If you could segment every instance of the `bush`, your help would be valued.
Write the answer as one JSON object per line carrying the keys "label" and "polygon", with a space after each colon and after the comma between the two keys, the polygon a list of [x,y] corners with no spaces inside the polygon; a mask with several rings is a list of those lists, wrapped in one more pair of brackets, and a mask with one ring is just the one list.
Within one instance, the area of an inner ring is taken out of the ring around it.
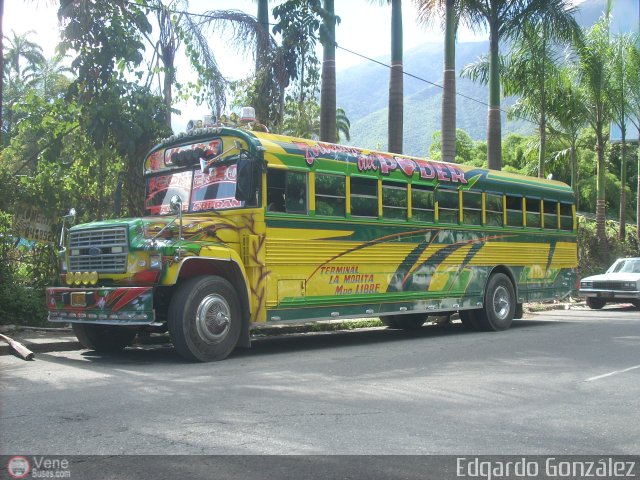
{"label": "bush", "polygon": [[47,325],[47,314],[45,302],[45,286],[53,284],[57,275],[54,246],[42,244],[26,245],[10,234],[11,216],[5,212],[0,211],[0,324],[9,324],[39,326]]}
{"label": "bush", "polygon": [[637,235],[637,231],[636,226],[627,224],[625,241],[621,242],[618,238],[619,224],[613,221],[606,221],[607,251],[607,255],[602,259],[598,246],[599,242],[597,237],[595,220],[589,220],[582,216],[578,216],[578,247],[579,265],[581,277],[602,273],[618,258],[623,257],[635,257],[640,256],[640,250]]}

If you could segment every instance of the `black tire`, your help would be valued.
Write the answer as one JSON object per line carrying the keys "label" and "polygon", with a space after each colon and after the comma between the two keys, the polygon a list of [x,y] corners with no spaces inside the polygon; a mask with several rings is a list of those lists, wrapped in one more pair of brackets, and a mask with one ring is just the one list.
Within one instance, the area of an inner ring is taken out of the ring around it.
{"label": "black tire", "polygon": [[606,302],[605,300],[600,298],[594,297],[587,297],[586,299],[586,303],[589,308],[598,310],[603,308],[605,306]]}
{"label": "black tire", "polygon": [[479,324],[478,317],[478,310],[460,310],[459,313],[460,319],[465,329],[472,331],[478,331],[481,329]]}
{"label": "black tire", "polygon": [[228,356],[237,344],[242,328],[241,309],[236,293],[232,285],[226,279],[216,276],[201,276],[188,279],[179,285],[170,303],[168,314],[168,327],[171,339],[175,349],[180,355],[189,360],[203,362],[221,360]]}
{"label": "black tire", "polygon": [[419,328],[427,321],[427,314],[406,314],[404,315],[396,315],[381,317],[381,322],[389,328],[396,329],[411,330]]}
{"label": "black tire", "polygon": [[115,352],[120,351],[132,343],[137,332],[136,329],[119,326],[95,324],[89,324],[73,323],[72,326],[74,333],[83,347],[99,352]]}
{"label": "black tire", "polygon": [[480,329],[486,331],[501,331],[509,328],[514,317],[516,306],[515,290],[511,281],[505,274],[499,273],[495,273],[490,277],[486,287],[484,299],[484,308],[477,311],[477,318]]}

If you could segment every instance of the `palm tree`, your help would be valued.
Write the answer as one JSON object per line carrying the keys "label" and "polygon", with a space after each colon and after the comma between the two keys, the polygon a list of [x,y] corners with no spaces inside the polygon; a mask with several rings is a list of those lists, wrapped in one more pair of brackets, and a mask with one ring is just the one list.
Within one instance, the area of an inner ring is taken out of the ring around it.
{"label": "palm tree", "polygon": [[255,45],[269,44],[269,40],[263,38],[269,34],[260,25],[256,18],[236,10],[222,10],[208,11],[197,17],[175,12],[188,10],[188,0],[177,0],[171,3],[171,7],[164,4],[162,0],[153,0],[153,6],[156,13],[159,26],[159,39],[155,42],[147,37],[164,69],[164,78],[162,91],[167,111],[166,120],[169,127],[171,123],[172,88],[175,82],[175,55],[182,41],[192,65],[209,91],[209,106],[216,115],[222,114],[226,101],[225,91],[227,83],[217,64],[214,53],[210,47],[207,38],[207,29],[214,28],[229,33],[227,41],[241,52],[247,52]]}
{"label": "palm tree", "polygon": [[628,60],[636,46],[633,37],[628,34],[620,34],[613,38],[610,51],[611,84],[608,93],[613,116],[613,122],[619,127],[621,134],[621,166],[620,183],[619,240],[624,241],[626,234],[626,185],[627,181],[626,132],[626,123],[630,114],[632,93],[630,87],[631,70]]}
{"label": "palm tree", "polygon": [[35,69],[45,61],[41,47],[28,39],[29,35],[35,33],[33,30],[20,35],[13,31],[10,38],[6,38],[7,42],[7,52],[3,55],[7,70],[7,75],[23,80],[28,79]]}
{"label": "palm tree", "polygon": [[394,153],[402,153],[403,147],[403,41],[402,8],[401,0],[390,0],[392,8],[391,21],[391,65],[389,91],[388,134],[388,151]]}
{"label": "palm tree", "polygon": [[605,180],[606,166],[604,152],[606,137],[605,131],[611,119],[611,108],[608,95],[610,84],[610,70],[608,65],[610,49],[609,28],[610,20],[611,2],[609,1],[607,10],[596,24],[587,31],[582,44],[578,45],[579,67],[579,80],[581,87],[584,91],[587,109],[587,119],[596,136],[597,173],[596,227],[600,253],[604,258],[607,251],[605,228]]}
{"label": "palm tree", "polygon": [[640,32],[636,39],[636,48],[633,48],[628,59],[629,73],[629,87],[631,107],[631,111],[629,118],[634,125],[638,132],[639,141],[637,150],[638,168],[637,200],[636,205],[636,223],[638,239],[640,242]]}
{"label": "palm tree", "polygon": [[62,94],[68,86],[69,80],[64,74],[71,72],[71,69],[62,63],[65,56],[60,54],[56,54],[51,59],[45,59],[43,63],[34,71],[34,79],[35,85],[39,93],[46,99],[50,99]]}
{"label": "palm tree", "polygon": [[342,136],[346,141],[350,141],[350,121],[347,116],[345,111],[341,108],[336,108],[336,141],[340,141]]}
{"label": "palm tree", "polygon": [[454,162],[456,155],[456,85],[455,62],[455,40],[460,17],[465,15],[466,5],[463,0],[413,0],[418,9],[419,20],[423,23],[428,24],[438,15],[443,18],[444,30],[444,59],[441,131],[441,157],[443,161]]}
{"label": "palm tree", "polygon": [[30,31],[20,35],[13,31],[10,37],[6,37],[5,50],[3,57],[4,65],[4,76],[1,82],[7,86],[3,91],[3,105],[5,112],[1,127],[6,133],[5,143],[10,139],[13,133],[14,126],[17,122],[15,115],[15,105],[25,97],[27,91],[35,86],[36,76],[38,70],[45,61],[41,47],[28,39],[29,35],[36,32]]}
{"label": "palm tree", "polygon": [[338,138],[336,134],[337,129],[336,124],[336,84],[335,43],[335,31],[336,19],[334,11],[334,0],[324,0],[324,6],[322,14],[323,18],[320,39],[323,46],[322,73],[321,77],[320,128],[320,140],[328,142],[335,143]]}
{"label": "palm tree", "polygon": [[391,61],[389,91],[388,122],[388,151],[395,153],[402,153],[403,145],[403,38],[402,11],[402,4],[401,0],[372,0],[372,3],[376,3],[382,5],[391,5]]}
{"label": "palm tree", "polygon": [[288,83],[288,78],[284,64],[283,50],[277,48],[276,42],[270,34],[268,0],[257,0],[258,8],[256,17],[259,29],[256,39],[255,64],[255,78],[252,90],[249,95],[250,104],[254,107],[257,119],[271,128],[277,130],[282,121],[284,106],[284,91]]}
{"label": "palm tree", "polygon": [[579,196],[578,189],[577,145],[580,132],[586,125],[587,110],[585,104],[584,91],[578,87],[575,77],[577,73],[573,66],[567,65],[558,71],[557,78],[551,79],[547,90],[549,98],[548,108],[549,120],[549,130],[552,135],[558,137],[570,145],[563,151],[555,153],[559,156],[568,156],[570,160],[571,172],[571,185],[576,198],[576,209]]}
{"label": "palm tree", "polygon": [[489,88],[488,129],[487,133],[488,167],[494,169],[501,169],[502,164],[501,155],[500,79],[499,41],[517,38],[522,33],[522,27],[529,22],[548,22],[550,31],[556,25],[561,25],[570,22],[575,8],[569,6],[569,0],[468,0],[468,11],[472,22],[477,25],[487,24],[490,40],[488,84]]}
{"label": "palm tree", "polygon": [[504,95],[517,95],[521,97],[511,110],[511,115],[523,117],[537,123],[539,136],[538,167],[538,177],[545,178],[546,135],[547,113],[550,101],[547,89],[547,84],[557,78],[559,74],[558,42],[568,42],[579,34],[579,28],[575,20],[571,20],[560,25],[550,25],[546,22],[531,23],[524,26],[521,34],[514,45],[506,63],[503,77]]}
{"label": "palm tree", "polygon": [[4,49],[3,42],[4,38],[3,27],[4,5],[4,0],[0,0],[0,146],[2,143],[2,136],[3,115],[3,97],[4,75]]}

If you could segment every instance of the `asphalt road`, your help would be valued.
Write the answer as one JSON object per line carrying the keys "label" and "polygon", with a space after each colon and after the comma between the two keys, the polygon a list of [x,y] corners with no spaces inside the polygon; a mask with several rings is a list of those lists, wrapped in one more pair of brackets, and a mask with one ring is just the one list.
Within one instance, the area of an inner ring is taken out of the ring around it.
{"label": "asphalt road", "polygon": [[84,351],[42,353],[31,363],[12,356],[0,356],[0,454],[53,455],[98,454],[485,454],[639,454],[640,445],[640,312],[629,307],[608,307],[601,311],[577,310],[548,312],[515,322],[510,330],[498,333],[468,333],[459,323],[441,327],[427,326],[414,333],[381,329],[265,338],[255,341],[252,349],[237,352],[223,362],[207,364],[185,363],[169,346],[144,347],[106,356]]}

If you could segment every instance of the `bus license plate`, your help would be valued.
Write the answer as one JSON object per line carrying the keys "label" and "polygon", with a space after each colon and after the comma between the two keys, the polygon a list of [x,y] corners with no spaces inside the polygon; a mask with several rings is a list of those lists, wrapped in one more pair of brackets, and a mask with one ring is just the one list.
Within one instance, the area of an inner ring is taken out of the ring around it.
{"label": "bus license plate", "polygon": [[71,306],[76,307],[86,307],[86,293],[84,292],[72,292],[71,295]]}

